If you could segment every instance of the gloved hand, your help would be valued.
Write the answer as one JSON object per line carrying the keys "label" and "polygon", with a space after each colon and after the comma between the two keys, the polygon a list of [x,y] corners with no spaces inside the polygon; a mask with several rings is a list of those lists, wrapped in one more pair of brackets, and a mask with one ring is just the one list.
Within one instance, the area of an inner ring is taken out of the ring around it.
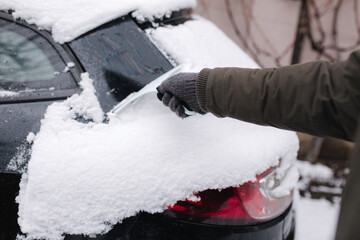
{"label": "gloved hand", "polygon": [[190,116],[185,113],[184,105],[188,109],[201,114],[205,114],[201,109],[196,97],[196,80],[198,73],[180,73],[171,77],[166,80],[157,88],[158,92],[157,96],[161,102],[162,101],[165,106],[169,106],[172,111],[176,113],[178,117],[184,118]]}

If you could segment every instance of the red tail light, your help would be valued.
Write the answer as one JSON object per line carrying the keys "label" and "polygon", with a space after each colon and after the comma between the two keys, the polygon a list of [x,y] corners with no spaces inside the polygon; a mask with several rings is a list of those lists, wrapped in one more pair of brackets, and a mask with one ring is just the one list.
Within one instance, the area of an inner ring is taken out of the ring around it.
{"label": "red tail light", "polygon": [[276,178],[276,171],[272,168],[258,176],[256,182],[248,182],[238,187],[225,189],[220,191],[216,190],[208,190],[195,194],[200,200],[195,202],[187,200],[178,202],[173,206],[169,207],[164,213],[173,217],[188,221],[210,224],[223,225],[231,225],[236,226],[257,224],[266,221],[268,221],[280,215],[290,206],[292,199],[292,192],[289,196],[277,197],[271,196],[271,190],[279,186],[281,180]]}

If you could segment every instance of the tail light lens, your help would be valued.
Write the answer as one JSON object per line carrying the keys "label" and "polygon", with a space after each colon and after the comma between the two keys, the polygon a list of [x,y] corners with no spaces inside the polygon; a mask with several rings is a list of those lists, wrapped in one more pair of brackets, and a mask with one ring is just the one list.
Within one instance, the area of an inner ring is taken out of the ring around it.
{"label": "tail light lens", "polygon": [[245,183],[239,187],[228,188],[220,191],[216,190],[208,190],[195,194],[199,199],[199,201],[193,201],[187,200],[177,202],[174,206],[169,206],[165,213],[166,215],[187,221],[210,224],[221,225],[241,226],[246,225],[252,225],[273,219],[282,214],[291,204],[293,196],[293,192],[289,195],[281,197],[274,197],[270,192],[281,184],[281,179],[277,179],[275,168],[271,168],[259,176],[255,182],[249,182]]}

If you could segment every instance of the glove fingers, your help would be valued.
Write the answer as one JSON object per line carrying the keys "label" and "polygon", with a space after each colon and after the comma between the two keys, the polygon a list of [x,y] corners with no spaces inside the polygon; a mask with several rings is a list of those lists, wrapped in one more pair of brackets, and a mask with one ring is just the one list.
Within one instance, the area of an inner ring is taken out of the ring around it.
{"label": "glove fingers", "polygon": [[178,117],[184,118],[189,117],[187,116],[189,115],[185,114],[185,110],[183,106],[181,105],[179,105],[176,109],[176,111],[175,112]]}
{"label": "glove fingers", "polygon": [[174,96],[170,93],[167,92],[163,94],[162,101],[165,106],[169,106],[169,103],[170,101],[173,97]]}
{"label": "glove fingers", "polygon": [[179,100],[179,99],[174,96],[170,99],[169,103],[169,107],[172,111],[176,113],[176,115],[182,118],[184,118],[188,116],[188,115],[185,114],[185,110],[183,106]]}
{"label": "glove fingers", "polygon": [[161,102],[162,100],[162,99],[164,95],[165,94],[163,94],[159,92],[157,93],[157,97]]}
{"label": "glove fingers", "polygon": [[165,90],[163,86],[161,85],[156,88],[156,89],[159,93],[164,94],[165,92]]}
{"label": "glove fingers", "polygon": [[174,112],[175,112],[179,105],[181,105],[180,101],[175,97],[174,96],[170,99],[169,104],[170,105],[168,105],[170,109]]}

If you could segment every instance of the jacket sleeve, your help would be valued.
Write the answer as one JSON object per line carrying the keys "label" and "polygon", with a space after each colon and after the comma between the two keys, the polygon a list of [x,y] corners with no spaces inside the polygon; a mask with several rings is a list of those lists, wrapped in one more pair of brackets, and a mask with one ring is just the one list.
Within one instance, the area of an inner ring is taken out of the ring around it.
{"label": "jacket sleeve", "polygon": [[319,136],[327,136],[350,140],[354,139],[360,107],[360,50],[351,54],[348,60],[341,62],[336,62],[317,61],[277,68],[259,69],[227,68],[203,69],[198,76],[196,86],[197,99],[202,109],[206,112],[210,112],[219,117],[229,117],[257,124],[274,126],[279,128],[303,132]]}

